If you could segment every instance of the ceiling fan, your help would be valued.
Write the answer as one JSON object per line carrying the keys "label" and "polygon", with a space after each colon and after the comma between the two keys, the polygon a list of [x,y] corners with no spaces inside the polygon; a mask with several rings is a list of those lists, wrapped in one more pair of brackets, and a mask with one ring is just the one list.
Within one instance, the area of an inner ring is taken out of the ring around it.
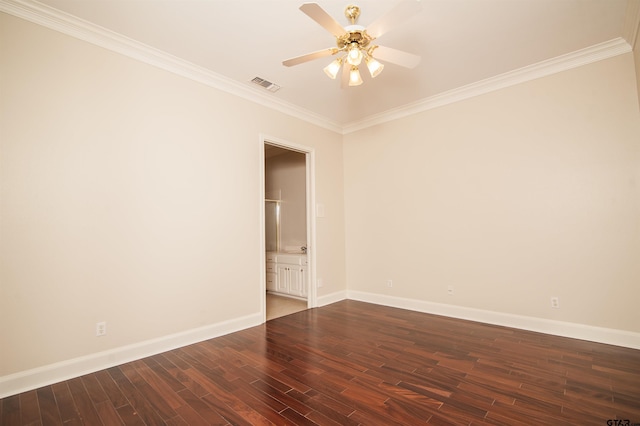
{"label": "ceiling fan", "polygon": [[373,79],[380,74],[385,66],[375,58],[409,68],[414,68],[420,61],[420,56],[399,50],[374,44],[372,42],[392,28],[420,11],[421,5],[418,0],[404,0],[386,14],[376,20],[367,27],[355,24],[360,14],[360,8],[355,5],[348,5],[345,9],[345,16],[350,20],[351,24],[343,28],[337,21],[316,3],[306,3],[301,6],[300,10],[336,37],[336,46],[306,54],[283,61],[283,65],[288,67],[297,65],[320,58],[344,53],[323,69],[330,78],[335,79],[343,65],[344,74],[348,74],[349,86],[356,86],[363,83],[358,67],[363,59]]}

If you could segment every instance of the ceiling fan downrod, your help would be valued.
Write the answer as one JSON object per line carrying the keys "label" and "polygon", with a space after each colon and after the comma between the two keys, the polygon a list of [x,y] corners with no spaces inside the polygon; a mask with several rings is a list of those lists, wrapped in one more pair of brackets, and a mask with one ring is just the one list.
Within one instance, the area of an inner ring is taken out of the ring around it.
{"label": "ceiling fan downrod", "polygon": [[352,25],[356,25],[355,24],[357,20],[360,15],[360,10],[359,6],[351,4],[345,7],[345,15],[350,21]]}

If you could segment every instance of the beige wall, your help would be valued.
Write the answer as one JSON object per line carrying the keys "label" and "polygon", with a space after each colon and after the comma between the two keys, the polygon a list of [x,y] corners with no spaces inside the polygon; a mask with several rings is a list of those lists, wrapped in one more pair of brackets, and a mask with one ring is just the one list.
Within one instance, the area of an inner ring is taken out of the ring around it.
{"label": "beige wall", "polygon": [[[640,332],[640,157],[640,120],[632,53],[599,62],[459,102],[344,136],[347,255],[347,283],[349,290],[630,331]],[[551,296],[560,297],[560,309],[550,309]],[[453,286],[455,295],[447,295],[447,286]],[[393,288],[386,287],[386,279],[393,279]]]}
{"label": "beige wall", "polygon": [[299,250],[303,246],[307,246],[306,207],[306,173],[305,154],[297,152],[289,151],[289,152],[268,158],[265,165],[265,193],[279,193],[282,201],[281,206],[281,250],[285,250],[289,247]]}
{"label": "beige wall", "polygon": [[[260,235],[260,133],[314,148],[316,161],[316,194],[332,213],[330,221],[317,224],[317,273],[326,280],[318,295],[345,290],[343,196],[343,177],[334,171],[343,167],[340,135],[164,71],[5,14],[0,14],[0,129],[0,181],[1,185],[0,264],[0,376],[234,319],[260,311],[261,254]],[[107,321],[107,336],[95,338],[95,322]]]}

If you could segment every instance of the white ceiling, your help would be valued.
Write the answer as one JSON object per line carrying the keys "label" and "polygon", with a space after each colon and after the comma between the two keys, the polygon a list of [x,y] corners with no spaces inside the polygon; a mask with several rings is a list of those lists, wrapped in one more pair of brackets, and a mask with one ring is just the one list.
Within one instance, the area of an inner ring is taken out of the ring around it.
{"label": "white ceiling", "polygon": [[[304,0],[40,0],[45,4],[185,60],[272,97],[275,101],[308,111],[342,128],[376,115],[430,98],[470,84],[612,40],[628,37],[629,14],[639,14],[626,0],[421,0],[422,11],[378,39],[375,43],[421,55],[423,61],[413,70],[387,63],[382,74],[374,80],[363,70],[364,85],[342,88],[340,82],[327,78],[321,69],[333,59],[325,58],[289,68],[282,66],[282,60],[336,45],[334,37],[298,9]],[[363,10],[358,23],[365,26],[398,4],[399,0],[353,0]],[[317,0],[321,7],[345,26],[349,24],[344,16],[344,9],[349,0]],[[256,75],[282,87],[274,94],[249,83]]]}

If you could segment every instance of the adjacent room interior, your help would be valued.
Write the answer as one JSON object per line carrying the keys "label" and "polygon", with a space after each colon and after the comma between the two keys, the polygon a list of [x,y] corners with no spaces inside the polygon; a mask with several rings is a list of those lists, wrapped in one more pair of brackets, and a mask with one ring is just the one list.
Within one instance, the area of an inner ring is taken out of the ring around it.
{"label": "adjacent room interior", "polygon": [[306,157],[304,153],[265,143],[265,235],[266,283],[266,316],[267,320],[304,310],[308,307],[308,269],[307,242],[309,233],[307,223],[307,197],[306,193],[307,183]]}
{"label": "adjacent room interior", "polygon": [[[423,0],[421,16],[381,38],[386,45],[422,55],[413,71],[382,60],[391,50],[378,49],[385,70],[373,79],[361,65],[363,84],[345,88],[351,68],[343,66],[343,82],[322,73],[332,56],[286,68],[281,61],[327,46],[334,38],[290,2],[189,2],[108,2],[0,0],[0,391],[0,424],[44,424],[48,406],[59,423],[93,417],[128,423],[184,423],[210,414],[212,423],[369,424],[377,417],[404,425],[409,418],[443,424],[515,424],[517,418],[601,424],[612,418],[640,421],[640,95],[640,0],[527,1],[467,1],[457,10],[449,2]],[[385,13],[384,2],[362,1],[362,25]],[[346,5],[332,0],[320,4],[338,18]],[[230,26],[212,40],[212,16]],[[229,38],[241,24],[244,30],[231,50]]]}

